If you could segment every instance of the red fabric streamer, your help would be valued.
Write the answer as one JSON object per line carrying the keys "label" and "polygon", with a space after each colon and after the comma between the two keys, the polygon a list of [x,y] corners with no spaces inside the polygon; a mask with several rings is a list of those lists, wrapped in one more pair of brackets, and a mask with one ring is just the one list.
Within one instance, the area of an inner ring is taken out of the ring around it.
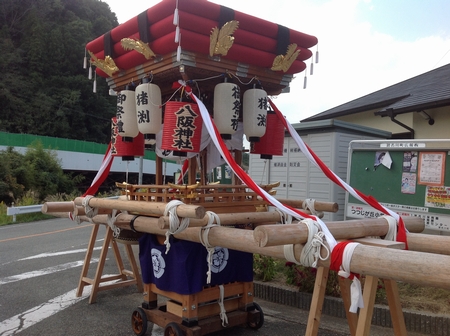
{"label": "red fabric streamer", "polygon": [[[255,192],[267,202],[273,205],[271,201],[264,195],[266,194],[261,193],[260,188],[242,168],[236,163],[234,159],[220,135],[220,133],[214,123],[212,123],[213,128],[215,133],[218,140],[218,143],[225,157],[224,158],[228,163],[231,167],[235,174],[240,178],[242,182]],[[287,205],[284,205],[285,207],[298,214],[302,218],[311,218],[312,220],[316,220],[316,217],[305,213],[297,209]],[[183,86],[180,82],[175,82],[172,86],[173,90]],[[185,89],[186,93],[190,94],[193,90],[186,84]],[[192,99],[197,103],[195,95],[191,95]]]}
{"label": "red fabric streamer", "polygon": [[183,184],[183,179],[185,175],[189,168],[189,160],[184,160],[181,171],[180,175],[177,180],[176,184],[180,184],[179,185]]}
{"label": "red fabric streamer", "polygon": [[[336,177],[336,176],[310,148],[305,144],[309,152],[313,157],[319,166],[326,176],[336,184],[341,187],[345,190],[347,190],[345,186]],[[374,197],[366,195],[355,189],[354,189],[357,194],[369,205],[383,213],[389,215],[387,211]],[[405,243],[405,248],[408,249],[407,241],[406,228],[403,221],[401,217],[399,217],[397,239],[397,241]],[[272,101],[273,100],[269,100],[270,104],[273,109],[277,114],[284,124],[286,129],[288,129],[287,121]]]}
{"label": "red fabric streamer", "polygon": [[113,161],[114,157],[112,156],[111,149],[111,143],[109,143],[108,147],[103,159],[101,167],[88,190],[83,194],[83,198],[84,197],[88,195],[94,195],[97,193],[98,189],[107,177],[110,171]]}
{"label": "red fabric streamer", "polygon": [[[338,273],[342,264],[343,258],[343,254],[346,247],[352,241],[345,241],[337,244],[334,248],[331,253],[330,264],[330,270],[332,270]],[[354,273],[350,273],[349,279],[353,280],[355,276],[359,278],[359,275]]]}

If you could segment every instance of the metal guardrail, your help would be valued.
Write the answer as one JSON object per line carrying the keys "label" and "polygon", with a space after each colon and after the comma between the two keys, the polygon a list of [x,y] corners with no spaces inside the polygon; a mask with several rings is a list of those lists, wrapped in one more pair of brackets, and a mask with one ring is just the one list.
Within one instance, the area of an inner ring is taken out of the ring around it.
{"label": "metal guardrail", "polygon": [[7,207],[7,215],[9,216],[13,216],[13,222],[17,221],[16,220],[16,215],[23,214],[41,212],[42,208],[42,205],[28,205],[30,206]]}

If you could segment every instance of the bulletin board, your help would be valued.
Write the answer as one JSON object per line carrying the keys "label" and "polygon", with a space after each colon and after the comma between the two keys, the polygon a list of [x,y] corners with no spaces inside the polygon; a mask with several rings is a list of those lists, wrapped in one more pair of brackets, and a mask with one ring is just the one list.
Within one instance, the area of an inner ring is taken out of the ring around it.
{"label": "bulletin board", "polygon": [[[450,140],[436,140],[378,140],[356,141],[351,142],[349,146],[349,155],[347,181],[352,187],[369,196],[373,196],[380,203],[403,216],[419,216],[425,219],[425,224],[427,229],[450,232]],[[375,218],[383,214],[369,206],[362,203],[347,193],[346,200],[346,218]]]}

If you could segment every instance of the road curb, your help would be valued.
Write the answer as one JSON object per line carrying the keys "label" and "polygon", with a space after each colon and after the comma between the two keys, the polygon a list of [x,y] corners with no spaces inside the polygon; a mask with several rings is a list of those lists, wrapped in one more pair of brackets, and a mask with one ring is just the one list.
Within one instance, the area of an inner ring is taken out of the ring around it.
{"label": "road curb", "polygon": [[[268,301],[297,308],[304,310],[309,310],[312,296],[312,294],[305,293],[260,282],[254,280],[254,293],[255,297]],[[439,336],[450,336],[450,316],[403,310],[407,331]],[[341,298],[325,297],[322,313],[327,315],[340,318],[346,318],[345,311]],[[375,305],[372,320],[372,325],[390,328],[392,328],[392,323],[390,313],[386,306],[379,305]]]}

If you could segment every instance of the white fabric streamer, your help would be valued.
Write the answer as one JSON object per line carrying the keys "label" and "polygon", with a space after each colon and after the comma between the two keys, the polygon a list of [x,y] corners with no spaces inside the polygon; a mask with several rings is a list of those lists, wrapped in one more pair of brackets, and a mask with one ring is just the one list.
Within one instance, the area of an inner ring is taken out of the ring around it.
{"label": "white fabric streamer", "polygon": [[[351,305],[349,311],[353,313],[357,312],[358,308],[364,308],[364,305],[360,280],[355,276],[350,287],[351,293]],[[354,250],[360,243],[350,243],[346,245],[343,254],[341,269],[338,273],[338,275],[347,278],[350,276],[350,264],[351,260]]]}
{"label": "white fabric streamer", "polygon": [[391,216],[383,215],[385,216],[380,216],[383,218],[387,221],[389,226],[388,231],[384,239],[387,240],[392,241],[396,241],[397,233],[397,221]]}
{"label": "white fabric streamer", "polygon": [[[203,119],[204,125],[206,128],[221,155],[224,159],[227,157],[220,146],[218,138],[211,120],[211,118],[206,108],[200,99],[195,96],[195,94],[191,93],[198,105]],[[295,218],[299,219],[303,219],[298,213],[285,206],[279,201],[268,193],[263,189],[257,185],[258,193],[263,195],[273,205],[284,212],[289,214]],[[319,218],[315,215],[315,219],[320,225],[328,243],[332,250],[337,243],[336,241],[324,222]],[[179,79],[179,83],[184,86],[186,86],[185,82]],[[226,162],[232,167],[234,166],[230,163]]]}

